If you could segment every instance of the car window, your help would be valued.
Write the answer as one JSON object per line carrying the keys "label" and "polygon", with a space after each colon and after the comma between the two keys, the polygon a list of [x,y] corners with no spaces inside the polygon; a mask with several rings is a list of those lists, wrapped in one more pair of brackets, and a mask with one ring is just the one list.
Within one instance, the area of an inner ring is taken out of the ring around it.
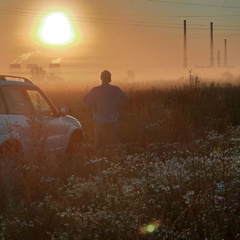
{"label": "car window", "polygon": [[51,116],[53,115],[53,111],[52,111],[51,107],[45,99],[41,94],[41,93],[34,89],[28,89],[27,92],[35,110],[35,112],[41,115],[46,116]]}
{"label": "car window", "polygon": [[10,86],[4,86],[3,89],[3,94],[5,98],[7,105],[9,115],[10,114],[16,114],[27,115],[31,113],[31,108],[32,110],[31,104],[28,99],[27,95],[25,94],[24,93],[20,87]]}
{"label": "car window", "polygon": [[6,112],[5,106],[1,93],[0,95],[0,114],[5,114]]}

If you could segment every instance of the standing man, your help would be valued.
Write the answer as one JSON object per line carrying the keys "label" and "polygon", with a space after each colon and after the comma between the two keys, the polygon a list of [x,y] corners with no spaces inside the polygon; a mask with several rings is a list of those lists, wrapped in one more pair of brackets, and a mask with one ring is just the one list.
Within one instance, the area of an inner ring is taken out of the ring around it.
{"label": "standing man", "polygon": [[101,85],[93,88],[83,97],[83,104],[93,111],[94,129],[94,133],[95,147],[100,148],[104,146],[107,139],[108,139],[110,143],[114,144],[118,144],[118,121],[119,115],[117,110],[121,102],[130,98],[117,86],[110,85],[111,79],[111,73],[105,69],[100,76],[102,83]]}

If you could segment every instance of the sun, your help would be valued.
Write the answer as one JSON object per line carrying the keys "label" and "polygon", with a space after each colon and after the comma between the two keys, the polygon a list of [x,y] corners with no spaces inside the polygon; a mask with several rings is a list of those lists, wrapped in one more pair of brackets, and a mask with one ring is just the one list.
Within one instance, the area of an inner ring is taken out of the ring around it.
{"label": "sun", "polygon": [[48,45],[59,46],[61,46],[68,45],[74,42],[77,38],[77,34],[75,29],[74,28],[72,23],[66,13],[62,12],[51,12],[44,16],[44,17],[37,28],[37,39],[41,42]]}

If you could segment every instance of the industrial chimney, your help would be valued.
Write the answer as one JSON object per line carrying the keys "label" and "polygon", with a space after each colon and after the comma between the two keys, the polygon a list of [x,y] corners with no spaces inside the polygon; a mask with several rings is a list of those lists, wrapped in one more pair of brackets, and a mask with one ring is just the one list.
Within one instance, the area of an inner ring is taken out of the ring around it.
{"label": "industrial chimney", "polygon": [[188,66],[187,61],[187,33],[186,20],[184,20],[184,52],[183,63],[183,67],[186,68],[187,68],[187,64]]}
{"label": "industrial chimney", "polygon": [[214,67],[214,56],[213,41],[213,24],[211,21],[210,26],[210,67]]}
{"label": "industrial chimney", "polygon": [[218,48],[217,55],[217,66],[220,67],[221,67],[221,58],[220,51]]}
{"label": "industrial chimney", "polygon": [[226,68],[228,64],[227,61],[227,39],[225,39],[224,42],[224,65]]}

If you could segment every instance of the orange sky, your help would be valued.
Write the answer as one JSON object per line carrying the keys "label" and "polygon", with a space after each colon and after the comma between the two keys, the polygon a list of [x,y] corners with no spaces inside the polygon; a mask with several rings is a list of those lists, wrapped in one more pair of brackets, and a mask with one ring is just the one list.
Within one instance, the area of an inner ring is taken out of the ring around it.
{"label": "orange sky", "polygon": [[[228,40],[228,65],[239,67],[240,63],[240,23],[240,2],[236,0],[210,0],[206,1],[194,0],[174,0],[170,1],[152,0],[123,0],[119,1],[107,0],[91,0],[83,1],[73,0],[65,1],[61,0],[57,1],[45,0],[36,2],[31,0],[18,1],[9,0],[1,3],[0,10],[1,43],[0,48],[1,53],[0,68],[5,69],[20,56],[24,56],[21,64],[32,63],[40,64],[45,67],[55,59],[61,59],[61,64],[76,69],[84,69],[88,71],[100,71],[105,68],[114,71],[125,72],[129,70],[141,74],[141,72],[152,72],[162,74],[161,69],[166,68],[170,69],[183,68],[183,20],[187,20],[188,68],[194,68],[198,66],[207,67],[210,63],[210,22],[214,23],[214,53],[215,65],[217,65],[217,51],[220,50],[221,61],[223,65],[224,45],[224,39]],[[38,42],[32,37],[34,29],[41,16],[52,8],[61,9],[71,15],[71,19],[81,35],[80,41],[69,47],[55,47],[47,46]]]}

